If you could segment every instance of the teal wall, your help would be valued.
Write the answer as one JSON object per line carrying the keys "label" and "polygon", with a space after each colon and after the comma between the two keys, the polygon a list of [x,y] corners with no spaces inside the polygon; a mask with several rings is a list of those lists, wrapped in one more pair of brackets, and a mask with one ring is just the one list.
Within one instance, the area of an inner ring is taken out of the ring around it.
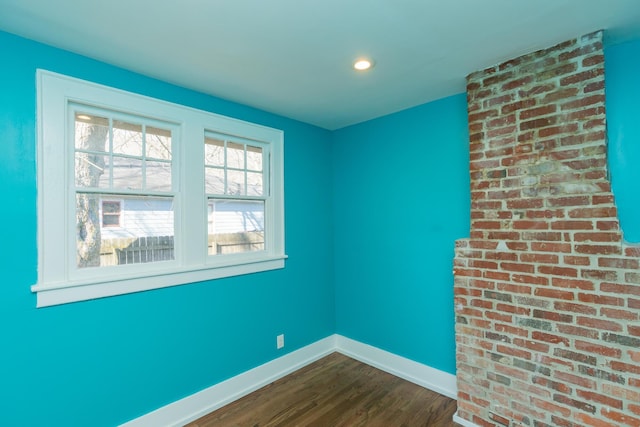
{"label": "teal wall", "polygon": [[608,135],[608,157],[612,186],[618,208],[619,216],[625,239],[630,242],[640,243],[640,82],[640,40],[612,46],[605,48],[606,100]]}
{"label": "teal wall", "polygon": [[468,138],[465,95],[461,94],[350,127],[334,132],[334,172],[333,176],[335,240],[336,325],[338,333],[450,373],[455,373],[454,312],[453,305],[453,257],[455,240],[469,236],[470,212]]}
{"label": "teal wall", "polygon": [[[335,330],[331,240],[326,238],[332,231],[331,188],[327,173],[331,166],[330,135],[328,131],[184,89],[0,32],[0,150],[0,183],[4,191],[0,219],[3,225],[0,263],[0,426],[115,426],[285,354],[275,349],[275,336],[285,332],[288,352],[333,334]],[[35,71],[37,67],[277,128],[285,131],[286,249],[289,257],[283,270],[40,309],[30,288],[37,278],[35,127],[36,104]]]}

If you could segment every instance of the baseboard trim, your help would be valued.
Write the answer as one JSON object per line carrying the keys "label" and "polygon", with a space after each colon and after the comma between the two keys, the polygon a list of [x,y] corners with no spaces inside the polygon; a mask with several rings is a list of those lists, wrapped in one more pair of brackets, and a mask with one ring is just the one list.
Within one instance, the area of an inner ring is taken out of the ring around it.
{"label": "baseboard trim", "polygon": [[456,412],[453,417],[453,421],[463,427],[481,427],[476,424],[466,420],[458,416],[458,413]]}
{"label": "baseboard trim", "polygon": [[305,366],[335,351],[335,336],[330,336],[321,340],[290,353],[184,398],[121,425],[121,427],[180,427],[205,415]]}
{"label": "baseboard trim", "polygon": [[336,335],[336,350],[341,353],[374,367],[453,399],[457,399],[457,388],[455,375],[447,373],[431,367],[363,343],[338,335]]}
{"label": "baseboard trim", "polygon": [[[316,342],[191,395],[121,425],[121,427],[180,427],[205,415],[305,366],[333,352],[338,352],[419,385],[455,399],[457,394],[455,376],[363,343],[338,335],[332,335]],[[466,427],[478,427],[463,420],[458,422],[454,416],[455,421]]]}

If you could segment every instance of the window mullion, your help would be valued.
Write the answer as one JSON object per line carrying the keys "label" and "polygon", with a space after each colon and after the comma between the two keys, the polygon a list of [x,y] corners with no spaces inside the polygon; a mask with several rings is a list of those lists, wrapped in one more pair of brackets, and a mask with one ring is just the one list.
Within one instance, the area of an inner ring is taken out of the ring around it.
{"label": "window mullion", "polygon": [[[207,206],[205,194],[204,175],[204,128],[200,126],[192,126],[184,125],[180,139],[185,142],[181,146],[178,163],[185,166],[180,168],[181,184],[179,193],[177,197],[181,206],[177,233],[181,236],[179,240],[184,257],[183,262],[187,265],[201,265],[205,263],[207,243]],[[200,143],[186,143],[187,141],[200,141]]]}

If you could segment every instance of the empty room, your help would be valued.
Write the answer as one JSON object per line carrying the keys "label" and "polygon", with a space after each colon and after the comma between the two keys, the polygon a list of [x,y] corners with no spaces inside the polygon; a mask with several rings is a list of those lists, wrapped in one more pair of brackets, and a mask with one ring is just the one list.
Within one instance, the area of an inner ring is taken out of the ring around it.
{"label": "empty room", "polygon": [[0,0],[0,181],[7,192],[0,215],[4,227],[0,263],[0,426],[84,427],[273,426],[640,427],[640,4],[635,0],[549,0],[193,1]]}

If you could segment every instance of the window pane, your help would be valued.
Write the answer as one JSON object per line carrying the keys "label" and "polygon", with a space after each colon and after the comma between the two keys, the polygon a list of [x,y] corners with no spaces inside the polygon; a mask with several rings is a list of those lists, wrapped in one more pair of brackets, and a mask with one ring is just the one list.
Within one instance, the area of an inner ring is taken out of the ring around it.
{"label": "window pane", "polygon": [[264,201],[226,200],[220,200],[210,199],[208,205],[209,210],[208,237],[209,249],[209,255],[257,251],[264,250]]}
{"label": "window pane", "polygon": [[[173,199],[169,197],[126,197],[120,202],[103,202],[103,222],[100,221],[100,211],[101,195],[90,194],[76,194],[76,255],[78,268],[144,263],[174,259],[174,222]],[[115,203],[120,204],[119,215],[109,212],[105,215],[105,210],[110,211],[116,209]],[[115,227],[109,222],[115,222],[118,216],[119,227]]]}
{"label": "window pane", "polygon": [[113,156],[112,172],[113,176],[113,181],[112,188],[117,189],[142,189],[142,160],[134,158],[121,157]]}
{"label": "window pane", "polygon": [[263,180],[262,173],[248,172],[247,175],[247,195],[252,196],[263,196]]}
{"label": "window pane", "polygon": [[113,120],[113,153],[134,156],[142,156],[142,140],[143,142],[142,126],[117,120]]}
{"label": "window pane", "polygon": [[75,186],[85,188],[109,188],[110,170],[108,166],[108,156],[100,154],[96,154],[81,152],[75,152]]}
{"label": "window pane", "polygon": [[106,201],[102,200],[102,227],[119,227],[120,225],[121,203],[118,201]]}
{"label": "window pane", "polygon": [[262,171],[263,167],[262,162],[263,162],[262,147],[247,146],[247,169],[255,171]]}
{"label": "window pane", "polygon": [[172,187],[171,162],[146,161],[146,189],[154,191],[171,191]]}
{"label": "window pane", "polygon": [[224,167],[224,141],[219,140],[207,137],[205,140],[205,165]]}
{"label": "window pane", "polygon": [[205,189],[206,193],[211,194],[224,194],[224,170],[215,168],[205,167]]}
{"label": "window pane", "polygon": [[232,195],[245,195],[245,183],[244,176],[245,176],[243,171],[237,171],[227,170],[227,194]]}
{"label": "window pane", "polygon": [[171,160],[171,151],[172,147],[171,144],[172,140],[171,135],[171,131],[153,127],[146,127],[146,156],[153,158],[167,160]]}
{"label": "window pane", "polygon": [[79,112],[75,114],[75,148],[79,150],[84,150],[104,152],[109,150],[109,120],[106,118]]}
{"label": "window pane", "polygon": [[228,142],[227,145],[227,167],[232,168],[240,169],[244,169],[244,146],[240,144]]}

